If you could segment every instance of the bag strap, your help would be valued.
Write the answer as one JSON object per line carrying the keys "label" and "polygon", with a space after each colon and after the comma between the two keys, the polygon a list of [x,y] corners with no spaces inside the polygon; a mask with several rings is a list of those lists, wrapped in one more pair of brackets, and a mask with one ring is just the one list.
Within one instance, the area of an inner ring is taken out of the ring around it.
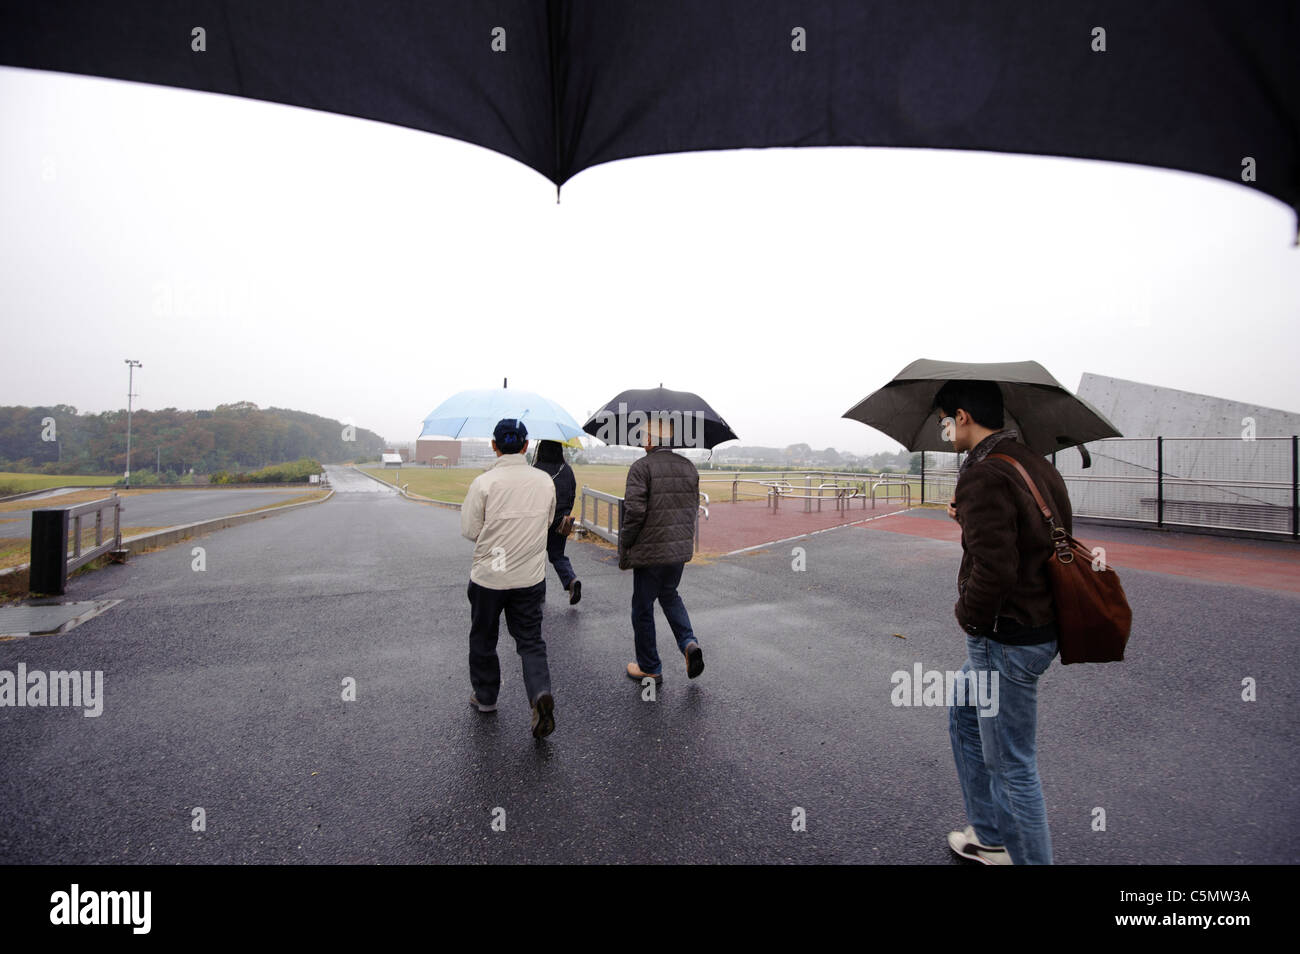
{"label": "bag strap", "polygon": [[1045,519],[1048,523],[1054,526],[1054,520],[1052,512],[1030,475],[1019,461],[1008,455],[1000,453],[990,453],[986,457],[1000,459],[1009,463],[1013,466],[1023,479]]}
{"label": "bag strap", "polygon": [[987,458],[997,458],[1010,463],[1022,477],[1051,530],[1051,538],[1056,557],[1063,564],[1073,563],[1073,555],[1070,548],[1072,539],[1065,529],[1057,525],[1051,510],[1041,494],[1034,481],[1020,462],[1005,454],[999,453],[990,453]]}

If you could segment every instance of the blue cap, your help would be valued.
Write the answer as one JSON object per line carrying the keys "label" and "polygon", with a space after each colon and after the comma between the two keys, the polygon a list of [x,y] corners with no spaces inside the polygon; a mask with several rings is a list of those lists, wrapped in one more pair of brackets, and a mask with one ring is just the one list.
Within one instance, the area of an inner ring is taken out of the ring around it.
{"label": "blue cap", "polygon": [[493,436],[500,448],[501,447],[521,445],[527,438],[528,431],[522,421],[515,419],[501,419],[494,429]]}

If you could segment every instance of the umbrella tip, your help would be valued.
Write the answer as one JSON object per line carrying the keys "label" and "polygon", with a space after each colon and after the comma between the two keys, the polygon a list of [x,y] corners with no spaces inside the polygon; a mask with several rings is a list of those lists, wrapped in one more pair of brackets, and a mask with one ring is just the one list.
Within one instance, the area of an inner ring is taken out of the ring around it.
{"label": "umbrella tip", "polygon": [[503,383],[502,387],[503,389],[507,388],[508,380],[508,379],[503,377]]}

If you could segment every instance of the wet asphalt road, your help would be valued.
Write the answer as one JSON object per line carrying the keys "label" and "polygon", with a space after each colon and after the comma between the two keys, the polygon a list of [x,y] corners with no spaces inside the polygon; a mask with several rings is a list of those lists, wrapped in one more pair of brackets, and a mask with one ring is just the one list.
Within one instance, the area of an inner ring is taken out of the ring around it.
{"label": "wet asphalt road", "polygon": [[[943,707],[893,707],[890,676],[895,670],[960,668],[965,645],[951,620],[957,545],[854,527],[805,540],[807,570],[792,572],[790,547],[688,566],[681,587],[707,659],[702,678],[689,682],[659,615],[666,680],[653,704],[621,672],[631,657],[630,574],[619,573],[609,550],[571,542],[569,551],[584,586],[583,602],[573,608],[550,573],[545,623],[557,708],[556,734],[536,743],[512,642],[503,629],[501,711],[485,717],[467,707],[468,543],[459,536],[459,514],[381,493],[339,493],[330,501],[141,556],[77,580],[69,598],[117,597],[124,602],[66,635],[0,642],[0,668],[104,670],[106,701],[100,718],[65,709],[0,708],[0,860],[7,862],[845,862],[952,863],[943,835],[964,823]],[[1296,788],[1297,596],[1128,570],[1123,577],[1137,616],[1129,660],[1117,666],[1051,668],[1040,685],[1040,761],[1058,863],[1219,863],[1300,861]],[[1258,679],[1258,702],[1241,702],[1241,679]],[[191,570],[194,543],[206,548],[206,571]],[[207,831],[190,830],[195,806],[206,809]],[[342,680],[356,679],[356,702],[341,701]],[[807,812],[807,831],[791,831],[795,807]],[[1097,806],[1106,809],[1106,831],[1090,830]],[[506,831],[492,831],[495,808],[505,809]]]}

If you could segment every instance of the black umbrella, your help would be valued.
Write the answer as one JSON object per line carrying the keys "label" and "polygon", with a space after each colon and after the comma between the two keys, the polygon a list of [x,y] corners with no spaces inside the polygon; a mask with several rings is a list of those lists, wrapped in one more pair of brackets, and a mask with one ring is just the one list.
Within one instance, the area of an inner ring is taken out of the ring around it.
{"label": "black umbrella", "polygon": [[965,149],[1111,160],[1189,171],[1252,186],[1300,210],[1300,20],[1293,3],[1162,0],[1082,0],[1064,4],[995,0],[974,4],[942,0],[826,0],[798,4],[679,0],[438,0],[397,2],[225,0],[0,0],[0,65],[88,74],[242,96],[373,119],[464,140],[511,156],[560,184],[592,165],[637,155],[750,147],[843,145]]}
{"label": "black umbrella", "polygon": [[630,446],[644,446],[643,429],[652,421],[664,419],[672,422],[672,440],[664,443],[677,448],[699,448],[710,449],[726,441],[738,439],[722,417],[706,402],[694,393],[667,389],[661,386],[657,388],[626,390],[607,402],[583,427],[584,431],[610,444]]}
{"label": "black umbrella", "polygon": [[1041,365],[1033,361],[990,363],[951,362],[923,359],[910,363],[894,379],[843,414],[888,434],[910,451],[952,451],[952,444],[945,440],[933,399],[947,380],[984,380],[997,382],[1002,395],[1007,426],[1017,428],[1024,445],[1043,454],[1079,445],[1086,467],[1091,462],[1083,443],[1123,435],[1092,405],[1068,391]]}

